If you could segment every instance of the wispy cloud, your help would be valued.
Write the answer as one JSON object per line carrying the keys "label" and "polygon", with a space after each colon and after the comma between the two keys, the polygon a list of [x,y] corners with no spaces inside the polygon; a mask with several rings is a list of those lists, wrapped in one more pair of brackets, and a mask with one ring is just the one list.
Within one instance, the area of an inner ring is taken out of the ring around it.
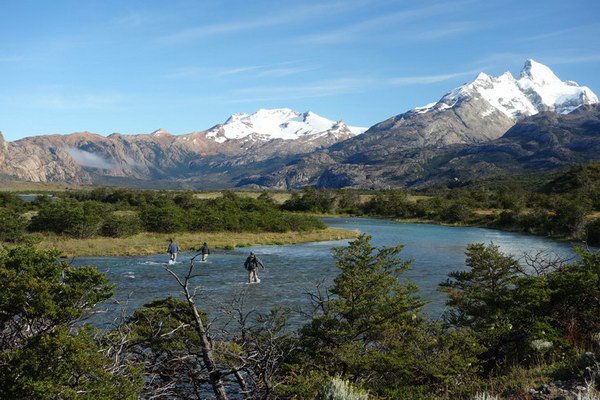
{"label": "wispy cloud", "polygon": [[428,41],[426,40],[435,40],[478,30],[482,29],[484,27],[479,23],[466,21],[464,22],[454,22],[438,28],[425,30],[411,34],[412,39]]}
{"label": "wispy cloud", "polygon": [[387,82],[392,85],[400,85],[431,84],[455,79],[474,75],[481,71],[474,69],[472,70],[452,73],[428,75],[412,76],[392,78]]}
{"label": "wispy cloud", "polygon": [[574,33],[589,32],[587,31],[597,34],[597,32],[600,28],[600,24],[594,23],[596,24],[578,25],[580,26],[571,27],[543,33],[522,38],[523,41],[540,41],[548,39],[554,39],[558,37],[565,36],[569,36]]}
{"label": "wispy cloud", "polygon": [[224,101],[230,103],[237,103],[294,100],[301,99],[326,97],[362,93],[391,86],[403,86],[432,84],[470,76],[474,77],[481,70],[473,69],[471,70],[442,74],[395,77],[358,76],[304,83],[300,85],[268,86],[264,85],[233,90],[223,97]]}
{"label": "wispy cloud", "polygon": [[[180,30],[159,38],[159,43],[166,44],[174,44],[191,41],[213,36],[257,29],[283,25],[291,23],[297,23],[308,18],[315,17],[323,18],[330,14],[348,10],[351,6],[353,2],[346,3],[342,1],[333,2],[300,6],[264,16],[229,22],[201,25]],[[356,7],[356,5],[365,2],[354,2]]]}
{"label": "wispy cloud", "polygon": [[373,80],[366,78],[341,78],[327,81],[321,81],[299,85],[273,86],[263,86],[246,88],[240,89],[230,92],[227,98],[227,102],[237,103],[275,101],[325,97],[335,96],[345,94],[362,92],[368,88],[373,84]]}
{"label": "wispy cloud", "polygon": [[217,77],[227,77],[239,75],[257,77],[281,77],[293,75],[318,69],[317,66],[300,65],[295,61],[290,61],[286,62],[278,63],[267,65],[256,65],[229,67],[216,67],[194,66],[180,67],[162,76],[168,79],[193,79]]}
{"label": "wispy cloud", "polygon": [[[338,28],[324,32],[304,36],[299,39],[302,42],[313,44],[330,44],[346,42],[351,42],[361,37],[368,37],[364,34],[370,33],[369,37],[373,37],[372,32],[389,32],[390,29],[400,27],[405,23],[436,15],[447,13],[468,3],[473,3],[473,0],[465,0],[458,3],[447,3],[443,2],[416,8],[403,10],[383,15],[380,15]],[[410,37],[420,36],[425,39],[428,35],[427,31],[416,32],[412,31]],[[459,27],[455,26],[450,28],[455,32],[464,31],[466,26]],[[436,36],[435,31],[431,31],[431,36]],[[445,33],[449,33],[448,27]]]}

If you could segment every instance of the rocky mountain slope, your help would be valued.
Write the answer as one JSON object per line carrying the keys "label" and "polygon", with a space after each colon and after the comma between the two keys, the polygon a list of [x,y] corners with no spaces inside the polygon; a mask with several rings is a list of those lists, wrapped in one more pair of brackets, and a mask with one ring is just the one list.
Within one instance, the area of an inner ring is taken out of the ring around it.
{"label": "rocky mountain slope", "polygon": [[445,94],[437,102],[413,109],[376,124],[368,129],[347,126],[344,122],[329,120],[311,112],[300,113],[289,109],[259,110],[253,114],[234,114],[226,121],[207,130],[181,135],[172,135],[161,129],[147,135],[124,135],[116,133],[106,137],[87,132],[70,134],[31,137],[8,143],[0,136],[0,175],[35,181],[62,181],[72,183],[116,184],[128,186],[210,188],[237,187],[297,188],[309,185],[325,187],[385,188],[440,183],[448,179],[466,180],[471,176],[488,176],[508,171],[551,168],[597,157],[597,108],[598,98],[591,90],[572,81],[562,81],[547,67],[532,60],[527,60],[518,78],[507,72],[495,78],[482,72],[473,80]]}
{"label": "rocky mountain slope", "polygon": [[480,145],[462,148],[455,151],[449,151],[436,160],[432,160],[431,165],[426,165],[425,169],[431,172],[414,184],[427,185],[434,183],[445,183],[451,180],[462,182],[494,176],[531,171],[547,170],[585,162],[592,160],[600,160],[600,104],[582,106],[568,114],[559,114],[547,111],[525,118],[518,122],[500,138]]}
{"label": "rocky mountain slope", "polygon": [[234,183],[236,168],[243,172],[243,166],[253,165],[249,170],[256,168],[254,164],[273,159],[270,167],[259,170],[268,172],[299,155],[321,149],[364,132],[365,128],[351,127],[340,121],[332,121],[311,112],[300,113],[287,109],[270,110],[260,110],[253,114],[237,114],[230,117],[227,121],[208,130],[184,135],[172,135],[161,129],[150,134],[134,135],[111,134],[107,137],[87,132],[64,135],[49,135],[30,137],[8,143],[0,136],[0,173],[21,179],[33,181],[63,181],[73,183],[114,183],[143,186],[151,181],[153,186],[188,186],[199,187],[228,186]]}
{"label": "rocky mountain slope", "polygon": [[541,113],[551,112],[555,115],[565,114],[582,106],[598,103],[598,98],[590,89],[571,81],[563,82],[547,67],[532,60],[527,60],[518,80],[508,72],[496,78],[480,73],[475,80],[451,91],[442,97],[438,102],[414,109],[377,124],[370,128],[365,133],[304,157],[273,174],[253,176],[243,180],[240,184],[280,188],[301,187],[305,185],[332,187],[371,187],[375,188],[413,185],[434,173],[438,164],[460,149],[492,141],[501,137],[516,123],[524,118]]}

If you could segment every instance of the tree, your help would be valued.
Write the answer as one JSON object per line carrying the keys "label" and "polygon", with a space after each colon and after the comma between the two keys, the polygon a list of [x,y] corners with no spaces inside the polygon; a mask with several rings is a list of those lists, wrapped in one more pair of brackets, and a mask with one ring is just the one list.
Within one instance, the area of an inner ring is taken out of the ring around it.
{"label": "tree", "polygon": [[548,276],[551,295],[549,301],[552,306],[550,311],[554,324],[560,329],[563,336],[571,343],[581,346],[589,346],[597,342],[595,336],[600,330],[600,281],[600,251],[590,252],[578,249],[577,252],[581,259],[573,263],[561,265],[556,271]]}
{"label": "tree", "polygon": [[25,228],[27,225],[27,221],[22,217],[18,211],[9,209],[0,209],[0,242],[15,242],[20,240],[23,236],[25,232]]}
{"label": "tree", "polygon": [[124,330],[130,332],[127,353],[130,360],[144,366],[145,384],[143,392],[154,395],[158,393],[165,397],[205,399],[208,391],[213,391],[216,397],[223,399],[234,393],[242,395],[245,399],[272,398],[281,363],[289,348],[287,335],[282,333],[287,321],[287,312],[277,307],[267,314],[261,314],[244,308],[244,294],[234,297],[231,303],[223,304],[220,315],[221,319],[218,323],[208,320],[208,315],[196,307],[195,298],[196,291],[189,288],[190,280],[195,277],[193,258],[187,273],[181,276],[168,269],[181,286],[185,300],[169,298],[152,302],[137,310],[126,322]]}
{"label": "tree", "polygon": [[101,226],[106,210],[106,206],[101,203],[94,201],[89,201],[79,202],[73,199],[61,199],[57,201],[43,202],[37,215],[32,218],[29,229],[33,231],[47,231],[54,232],[58,234],[65,234],[79,238],[84,238],[93,236],[97,234]]}
{"label": "tree", "polygon": [[468,336],[452,335],[446,336],[440,328],[426,322],[419,314],[423,303],[416,294],[416,285],[400,281],[401,274],[408,269],[410,263],[397,257],[401,247],[375,249],[370,243],[370,237],[363,235],[344,248],[335,249],[334,256],[340,272],[330,290],[312,295],[315,313],[310,322],[300,330],[299,348],[289,374],[296,377],[296,382],[288,387],[288,392],[303,397],[313,396],[326,381],[335,376],[346,379],[375,393],[391,398],[414,398],[439,390],[452,382],[461,382],[473,372],[470,363],[477,346]]}
{"label": "tree", "polygon": [[111,350],[100,347],[88,328],[75,326],[75,322],[85,315],[96,303],[106,300],[112,295],[112,287],[105,276],[92,267],[74,268],[59,258],[59,252],[38,250],[30,246],[17,246],[11,249],[1,248],[0,253],[0,333],[0,398],[75,398],[79,396],[90,398],[128,398],[135,397],[141,382],[136,379],[130,380],[130,369],[121,365]]}
{"label": "tree", "polygon": [[171,202],[163,202],[165,203],[154,204],[146,206],[141,210],[140,218],[146,230],[151,232],[172,233],[180,231],[184,229],[183,214],[181,209]]}
{"label": "tree", "polygon": [[440,285],[440,289],[448,294],[448,309],[444,317],[449,326],[471,329],[485,349],[479,356],[481,363],[487,371],[501,371],[515,362],[524,364],[537,362],[544,357],[559,353],[570,347],[567,326],[577,326],[577,330],[585,330],[589,337],[592,327],[599,328],[591,314],[584,315],[574,311],[591,309],[586,304],[593,304],[593,278],[596,274],[593,269],[583,273],[578,266],[570,266],[559,260],[548,260],[542,255],[526,256],[522,266],[513,257],[503,254],[496,245],[472,244],[467,247],[467,262],[468,270],[452,272],[449,279]]}

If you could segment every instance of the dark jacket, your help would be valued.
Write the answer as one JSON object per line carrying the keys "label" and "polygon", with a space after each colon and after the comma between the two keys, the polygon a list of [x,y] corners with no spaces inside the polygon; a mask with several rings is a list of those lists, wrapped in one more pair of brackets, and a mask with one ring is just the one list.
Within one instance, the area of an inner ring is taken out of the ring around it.
{"label": "dark jacket", "polygon": [[246,260],[244,264],[245,268],[250,271],[257,269],[260,265],[260,267],[264,268],[264,266],[260,260],[259,258],[254,255],[249,255]]}
{"label": "dark jacket", "polygon": [[202,248],[201,247],[201,252],[203,255],[206,254],[210,254],[210,250],[207,244],[204,244]]}

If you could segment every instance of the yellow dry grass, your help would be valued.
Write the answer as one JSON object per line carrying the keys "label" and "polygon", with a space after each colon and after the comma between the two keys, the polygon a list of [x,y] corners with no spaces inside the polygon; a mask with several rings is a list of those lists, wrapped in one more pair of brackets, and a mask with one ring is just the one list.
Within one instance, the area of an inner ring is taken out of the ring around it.
{"label": "yellow dry grass", "polygon": [[477,215],[482,216],[486,216],[499,214],[504,210],[500,209],[477,209],[473,212]]}
{"label": "yellow dry grass", "polygon": [[[292,194],[291,192],[275,191],[266,191],[273,198],[276,203],[281,204],[290,199]],[[222,192],[218,191],[213,191],[209,192],[199,192],[194,195],[200,199],[212,199],[222,197]],[[256,191],[234,191],[234,193],[240,196],[244,196],[256,198],[264,192]],[[430,196],[416,195],[408,195],[407,198],[410,201],[415,203],[420,200],[424,200],[430,198]],[[359,194],[360,203],[364,203],[370,200],[375,194]]]}
{"label": "yellow dry grass", "polygon": [[[283,203],[291,197],[291,192],[267,192],[275,202],[279,204]],[[222,191],[212,191],[210,192],[199,192],[195,194],[195,197],[201,199],[211,199],[218,198],[222,197]],[[264,192],[246,191],[234,191],[235,195],[257,198]]]}
{"label": "yellow dry grass", "polygon": [[88,188],[89,189],[91,187],[78,186],[65,183],[49,182],[39,182],[17,181],[0,181],[0,191],[7,191],[30,192],[28,191],[36,192],[59,191],[76,190]]}
{"label": "yellow dry grass", "polygon": [[38,246],[46,249],[55,248],[61,250],[66,256],[127,256],[157,254],[165,252],[167,247],[169,238],[173,238],[184,251],[199,247],[205,241],[213,248],[223,248],[246,247],[254,245],[276,245],[348,239],[357,237],[360,232],[331,228],[306,232],[264,233],[233,233],[227,232],[205,233],[200,232],[192,233],[163,234],[151,233],[141,233],[127,238],[116,238],[98,237],[86,239],[76,239],[53,235],[43,236]]}

